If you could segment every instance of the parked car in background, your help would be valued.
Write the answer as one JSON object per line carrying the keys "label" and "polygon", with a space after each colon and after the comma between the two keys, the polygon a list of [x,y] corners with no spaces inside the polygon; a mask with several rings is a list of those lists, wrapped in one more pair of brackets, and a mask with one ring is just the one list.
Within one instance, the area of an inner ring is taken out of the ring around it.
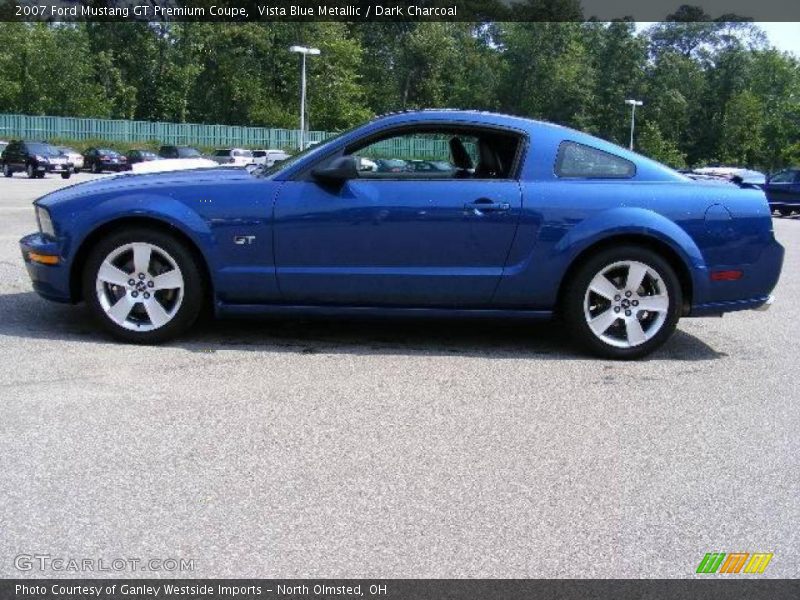
{"label": "parked car in background", "polygon": [[141,149],[132,149],[127,152],[125,156],[129,165],[161,159],[155,152]]}
{"label": "parked car in background", "polygon": [[288,159],[290,154],[282,150],[270,149],[252,150],[253,159],[252,162],[257,165],[268,167],[272,167],[276,163]]}
{"label": "parked car in background", "polygon": [[84,155],[84,168],[89,170],[94,173],[100,173],[104,171],[112,171],[117,172],[129,170],[129,166],[125,157],[120,153],[108,148],[88,148]]}
{"label": "parked car in background", "polygon": [[408,164],[406,160],[400,159],[378,159],[375,161],[377,167],[374,171],[381,173],[398,173],[408,171]]}
{"label": "parked car in background", "polygon": [[770,176],[762,186],[765,193],[771,209],[776,210],[783,216],[788,216],[794,211],[800,211],[800,167],[784,169]]}
{"label": "parked car in background", "polygon": [[186,146],[162,145],[158,151],[158,155],[163,158],[202,158],[202,153],[194,147]]}
{"label": "parked car in background", "polygon": [[[374,120],[267,169],[214,169],[110,178],[61,189],[34,201],[40,229],[19,242],[35,290],[46,298],[66,302],[85,301],[99,325],[121,341],[150,344],[165,341],[187,331],[207,305],[218,315],[438,315],[528,319],[562,317],[566,330],[586,348],[604,357],[630,359],[644,356],[667,342],[682,317],[716,316],[730,311],[768,308],[782,268],[784,248],[775,240],[772,221],[763,190],[699,183],[627,149],[565,127],[517,117],[473,111],[433,110],[397,113]],[[450,178],[417,171],[387,172],[358,171],[358,156],[374,156],[381,147],[399,148],[397,157],[412,160],[418,138],[449,141]]]}
{"label": "parked car in background", "polygon": [[186,170],[193,169],[198,169],[219,168],[221,165],[210,159],[202,157],[198,158],[190,158],[164,159],[145,161],[139,162],[131,165],[131,171],[135,174]]}
{"label": "parked car in background", "polygon": [[251,164],[255,164],[253,153],[249,150],[238,148],[230,148],[226,149],[216,149],[211,158],[213,160],[220,165],[237,166],[243,167]]}
{"label": "parked car in background", "polygon": [[84,167],[84,159],[81,153],[71,147],[63,146],[57,146],[57,148],[62,155],[66,156],[69,162],[72,163],[73,168],[73,172],[77,173]]}
{"label": "parked car in background", "polygon": [[446,161],[410,160],[407,166],[408,170],[421,173],[428,173],[431,177],[441,176],[445,177],[450,176],[454,169],[453,165]]}
{"label": "parked car in background", "polygon": [[6,147],[1,156],[3,173],[5,177],[10,177],[16,172],[25,172],[29,178],[43,178],[46,173],[54,172],[59,174],[65,179],[69,178],[72,170],[72,163],[53,146],[44,142],[12,141]]}

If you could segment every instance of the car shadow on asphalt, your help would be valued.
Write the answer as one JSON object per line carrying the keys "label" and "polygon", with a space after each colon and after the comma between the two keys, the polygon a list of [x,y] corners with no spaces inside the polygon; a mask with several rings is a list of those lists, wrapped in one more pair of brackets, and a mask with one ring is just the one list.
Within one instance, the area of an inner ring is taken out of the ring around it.
{"label": "car shadow on asphalt", "polygon": [[[266,352],[378,354],[451,355],[492,358],[583,359],[588,358],[568,338],[562,324],[552,322],[475,319],[385,319],[363,318],[332,319],[328,318],[290,319],[248,319],[202,320],[184,337],[167,345],[198,353],[212,353],[223,350]],[[47,302],[31,292],[0,295],[0,336],[65,341],[85,341],[95,343],[116,343],[97,328],[85,305],[72,306]],[[696,337],[679,329],[663,348],[652,354],[647,360],[712,360],[727,356]]]}

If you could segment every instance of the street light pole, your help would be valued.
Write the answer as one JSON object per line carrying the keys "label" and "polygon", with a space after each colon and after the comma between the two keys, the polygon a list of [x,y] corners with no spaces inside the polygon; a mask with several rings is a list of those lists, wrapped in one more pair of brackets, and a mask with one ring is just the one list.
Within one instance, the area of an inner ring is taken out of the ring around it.
{"label": "street light pole", "polygon": [[638,100],[630,99],[626,99],[624,103],[630,105],[632,109],[631,118],[630,141],[629,149],[633,151],[634,143],[635,114],[636,106],[642,106],[643,102]]}
{"label": "street light pole", "polygon": [[300,114],[300,131],[299,150],[303,151],[305,144],[305,113],[306,91],[306,55],[320,55],[320,49],[301,46],[291,46],[288,50],[301,54],[302,58],[301,83]]}

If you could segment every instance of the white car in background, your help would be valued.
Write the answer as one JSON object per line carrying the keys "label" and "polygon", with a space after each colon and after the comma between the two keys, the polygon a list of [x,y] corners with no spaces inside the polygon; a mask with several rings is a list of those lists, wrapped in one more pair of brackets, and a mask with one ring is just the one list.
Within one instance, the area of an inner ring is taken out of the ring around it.
{"label": "white car in background", "polygon": [[215,162],[221,165],[232,166],[239,166],[244,167],[248,165],[255,164],[253,153],[249,150],[238,148],[229,148],[227,149],[217,149],[211,157]]}
{"label": "white car in background", "polygon": [[71,147],[61,146],[57,146],[57,150],[63,155],[67,157],[68,162],[72,163],[74,172],[77,173],[84,167],[84,159],[83,155]]}
{"label": "white car in background", "polygon": [[257,165],[262,165],[267,168],[271,167],[276,163],[288,159],[291,155],[283,150],[266,149],[252,151],[253,159],[253,163]]}
{"label": "white car in background", "polygon": [[130,170],[133,174],[152,173],[190,169],[217,168],[221,165],[213,160],[200,157],[198,158],[174,158],[158,160],[139,162],[132,165]]}

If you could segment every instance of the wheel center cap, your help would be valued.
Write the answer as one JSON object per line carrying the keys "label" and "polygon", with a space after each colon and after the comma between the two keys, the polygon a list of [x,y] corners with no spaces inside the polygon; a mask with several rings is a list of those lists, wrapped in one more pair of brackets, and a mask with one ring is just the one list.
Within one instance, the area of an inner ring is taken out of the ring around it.
{"label": "wheel center cap", "polygon": [[631,303],[626,297],[626,299],[621,300],[621,304],[622,308],[626,309],[630,307]]}
{"label": "wheel center cap", "polygon": [[135,287],[137,291],[142,292],[146,291],[147,287],[146,283],[143,281],[138,281]]}

